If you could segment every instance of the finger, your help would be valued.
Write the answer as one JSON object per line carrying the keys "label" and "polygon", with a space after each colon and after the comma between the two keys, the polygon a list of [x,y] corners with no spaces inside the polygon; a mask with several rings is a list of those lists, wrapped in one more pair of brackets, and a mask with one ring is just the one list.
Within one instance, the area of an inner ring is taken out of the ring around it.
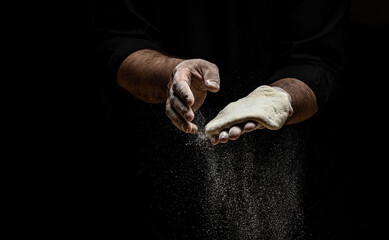
{"label": "finger", "polygon": [[219,71],[218,67],[214,64],[208,64],[206,68],[203,71],[204,76],[203,77],[206,86],[208,91],[214,92],[218,92],[220,88],[220,80]]}
{"label": "finger", "polygon": [[182,102],[182,100],[175,95],[173,90],[171,89],[169,94],[170,102],[171,105],[176,111],[178,113],[187,121],[191,122],[194,118],[194,113],[192,109]]}
{"label": "finger", "polygon": [[194,124],[190,122],[186,122],[185,131],[187,133],[194,134],[198,132],[198,128],[197,125]]}
{"label": "finger", "polygon": [[217,145],[219,143],[219,139],[218,136],[214,135],[211,137],[211,144],[213,145]]}
{"label": "finger", "polygon": [[187,121],[179,114],[172,107],[169,100],[168,100],[166,104],[166,114],[175,126],[182,131],[186,132],[187,133],[195,133],[198,131],[198,127],[194,124]]}
{"label": "finger", "polygon": [[219,141],[220,143],[224,143],[228,142],[229,138],[229,136],[227,132],[228,131],[222,131],[219,135]]}
{"label": "finger", "polygon": [[257,129],[257,128],[259,125],[259,123],[256,123],[254,122],[249,121],[245,123],[243,129],[244,132],[250,132],[256,129]]}
{"label": "finger", "polygon": [[228,133],[228,136],[230,140],[234,140],[238,139],[243,132],[242,128],[239,126],[235,126],[231,127]]}
{"label": "finger", "polygon": [[180,68],[175,74],[173,78],[173,81],[172,88],[174,92],[185,104],[189,106],[189,107],[193,105],[194,101],[194,97],[190,87],[191,74],[189,69],[187,68]]}
{"label": "finger", "polygon": [[178,114],[177,113],[174,108],[173,109],[169,100],[166,103],[166,113],[167,117],[171,120],[174,125],[181,130],[184,131],[185,120]]}

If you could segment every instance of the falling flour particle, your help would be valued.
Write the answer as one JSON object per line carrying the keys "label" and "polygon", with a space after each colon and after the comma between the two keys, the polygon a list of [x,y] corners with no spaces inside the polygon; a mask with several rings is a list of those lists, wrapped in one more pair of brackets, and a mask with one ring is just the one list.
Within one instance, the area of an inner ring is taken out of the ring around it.
{"label": "falling flour particle", "polygon": [[[236,141],[230,141],[226,144],[211,145],[202,128],[207,123],[204,117],[200,112],[196,112],[195,124],[199,126],[199,132],[188,141],[187,146],[194,148],[194,158],[200,158],[194,160],[199,164],[204,164],[203,184],[201,184],[204,188],[198,200],[201,205],[202,212],[198,213],[200,216],[202,229],[199,233],[199,239],[210,240],[222,239],[227,240],[277,240],[300,239],[304,237],[301,189],[302,171],[302,162],[297,151],[299,142],[298,136],[292,132],[287,130],[275,132],[268,131],[246,134]],[[199,177],[191,175],[190,177]]]}

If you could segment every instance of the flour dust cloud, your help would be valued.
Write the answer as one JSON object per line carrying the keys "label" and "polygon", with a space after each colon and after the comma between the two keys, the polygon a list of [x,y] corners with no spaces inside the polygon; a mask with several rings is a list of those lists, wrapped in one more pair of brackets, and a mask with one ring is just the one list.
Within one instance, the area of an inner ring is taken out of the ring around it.
{"label": "flour dust cloud", "polygon": [[302,195],[301,182],[303,177],[302,170],[302,157],[299,153],[300,143],[298,135],[291,129],[285,128],[277,131],[263,130],[256,131],[242,135],[238,140],[213,146],[205,135],[204,128],[207,121],[201,112],[197,112],[194,122],[199,128],[199,133],[191,136],[186,144],[188,148],[194,148],[193,160],[199,164],[203,164],[201,177],[192,174],[185,177],[196,178],[204,183],[199,184],[205,188],[199,192],[198,201],[200,205],[201,212],[197,213],[201,220],[201,228],[198,233],[200,239],[209,240],[275,240],[302,239],[305,235],[303,225],[304,218],[302,208]]}

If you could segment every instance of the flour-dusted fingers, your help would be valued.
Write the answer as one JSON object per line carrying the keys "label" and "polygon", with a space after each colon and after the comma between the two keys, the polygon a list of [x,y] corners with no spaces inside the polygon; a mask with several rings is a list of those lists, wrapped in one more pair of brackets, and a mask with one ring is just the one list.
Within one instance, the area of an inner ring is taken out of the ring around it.
{"label": "flour-dusted fingers", "polygon": [[195,133],[198,131],[198,127],[194,124],[189,121],[188,121],[181,116],[183,115],[179,114],[173,107],[172,108],[171,101],[168,99],[166,103],[166,114],[167,116],[177,128],[187,133]]}
{"label": "flour-dusted fingers", "polygon": [[187,133],[196,133],[198,129],[196,125],[190,122],[194,119],[194,114],[191,108],[194,102],[194,97],[189,85],[191,76],[190,70],[186,68],[180,68],[176,69],[171,82],[168,86],[168,96],[166,104],[166,114],[171,120],[176,127],[183,131]]}
{"label": "flour-dusted fingers", "polygon": [[191,70],[187,68],[178,68],[175,73],[173,77],[172,84],[170,89],[173,91],[174,95],[180,98],[185,105],[189,106],[189,107],[193,105],[194,101],[195,101],[194,96],[190,87],[191,81]]}
{"label": "flour-dusted fingers", "polygon": [[249,121],[244,123],[233,126],[229,129],[221,132],[219,135],[214,135],[210,137],[211,141],[212,144],[215,145],[219,143],[225,143],[230,140],[236,140],[242,135],[246,132],[250,132],[257,129],[261,129],[265,128],[265,127],[258,123],[252,122],[253,121]]}
{"label": "flour-dusted fingers", "polygon": [[171,88],[169,91],[169,96],[168,100],[172,108],[179,114],[187,121],[191,122],[194,118],[194,113],[192,109],[185,103],[184,103],[182,99],[176,95],[174,90]]}
{"label": "flour-dusted fingers", "polygon": [[206,97],[208,91],[217,92],[220,87],[219,71],[216,65],[207,61],[200,59],[188,59],[190,60],[185,60],[176,65],[172,71],[170,80],[167,86],[168,88],[166,106],[166,114],[177,128],[187,133],[196,133],[199,129],[195,124],[191,123],[195,117],[195,113],[202,105]]}
{"label": "flour-dusted fingers", "polygon": [[243,132],[243,128],[242,130],[243,124],[240,125],[231,127],[230,129],[227,129],[219,133],[218,135],[214,135],[210,137],[211,141],[212,144],[215,145],[219,143],[225,143],[229,141],[230,140],[235,140],[239,138]]}

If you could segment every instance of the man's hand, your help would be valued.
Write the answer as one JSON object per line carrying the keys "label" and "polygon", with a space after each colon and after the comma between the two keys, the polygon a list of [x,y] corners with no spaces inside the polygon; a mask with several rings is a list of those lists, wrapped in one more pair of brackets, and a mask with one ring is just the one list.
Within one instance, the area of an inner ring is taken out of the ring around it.
{"label": "man's hand", "polygon": [[157,51],[148,49],[142,49],[131,54],[123,61],[117,72],[117,82],[121,87],[129,92],[135,97],[147,103],[166,103],[166,114],[177,128],[187,133],[196,133],[198,129],[196,125],[190,122],[194,119],[194,112],[201,107],[206,97],[207,91],[216,92],[220,89],[219,69],[216,65],[207,61],[200,59],[196,59],[184,60],[167,56]]}
{"label": "man's hand", "polygon": [[277,130],[283,126],[289,116],[293,115],[293,109],[291,103],[291,98],[289,94],[279,87],[272,87],[264,85],[256,89],[247,96],[235,102],[228,104],[223,110],[219,112],[217,116],[206,125],[206,135],[211,139],[211,143],[215,145],[220,142],[224,143],[230,140],[235,140],[240,137],[243,133],[253,131],[253,130],[267,128],[273,130]]}
{"label": "man's hand", "polygon": [[168,84],[168,94],[166,104],[166,114],[171,120],[174,125],[181,130],[187,133],[195,133],[198,131],[198,127],[191,122],[194,118],[194,112],[198,110],[202,105],[207,95],[207,91],[214,92],[219,91],[220,83],[219,71],[216,65],[207,61],[200,59],[189,59],[191,60],[186,60],[178,64],[173,70],[170,81]]}

